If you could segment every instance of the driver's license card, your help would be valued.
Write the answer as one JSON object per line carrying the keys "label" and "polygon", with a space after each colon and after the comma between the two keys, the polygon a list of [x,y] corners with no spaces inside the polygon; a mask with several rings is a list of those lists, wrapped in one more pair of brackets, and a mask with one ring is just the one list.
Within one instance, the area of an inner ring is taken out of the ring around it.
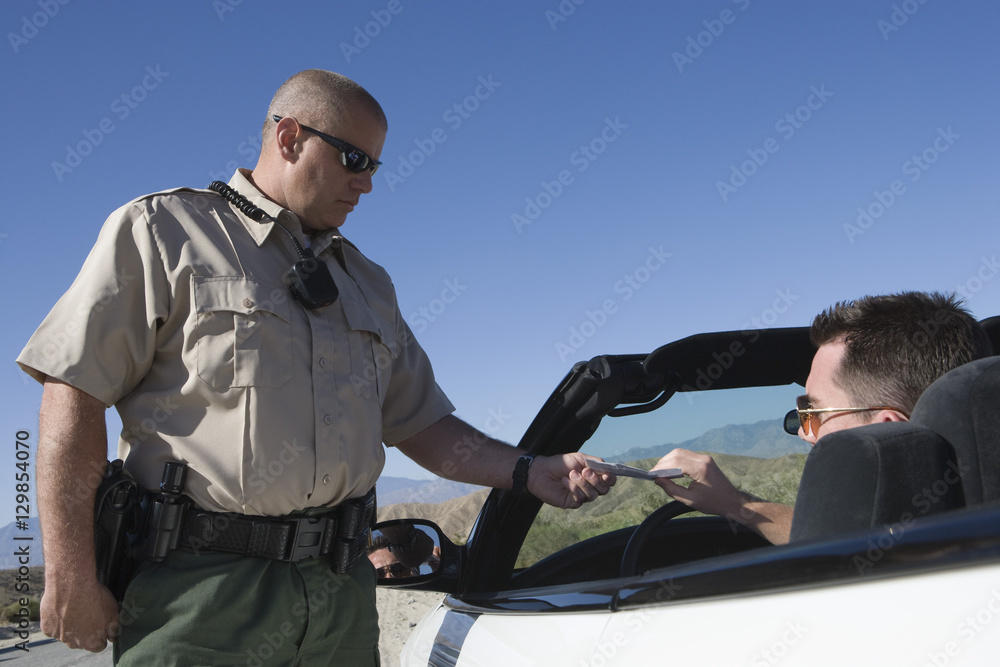
{"label": "driver's license card", "polygon": [[675,478],[683,476],[683,472],[679,468],[675,468],[655,470],[645,470],[619,463],[611,463],[589,459],[587,461],[588,467],[597,471],[613,473],[618,476],[624,476],[650,480],[661,478]]}

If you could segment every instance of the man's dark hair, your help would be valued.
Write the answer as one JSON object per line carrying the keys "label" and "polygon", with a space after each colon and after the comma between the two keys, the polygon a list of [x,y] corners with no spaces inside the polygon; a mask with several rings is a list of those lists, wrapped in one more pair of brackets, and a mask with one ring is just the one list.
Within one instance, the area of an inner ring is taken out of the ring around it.
{"label": "man's dark hair", "polygon": [[973,360],[994,354],[986,331],[953,294],[906,292],[881,296],[866,296],[855,301],[841,302],[819,314],[813,321],[810,332],[811,339],[816,347],[843,339],[846,344],[845,354],[835,379],[857,406],[890,406],[910,415],[918,398],[931,383],[946,372]]}

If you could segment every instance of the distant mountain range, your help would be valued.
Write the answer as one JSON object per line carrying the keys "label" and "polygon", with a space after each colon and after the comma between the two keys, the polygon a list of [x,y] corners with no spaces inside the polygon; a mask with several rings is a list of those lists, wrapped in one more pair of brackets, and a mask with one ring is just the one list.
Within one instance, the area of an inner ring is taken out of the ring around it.
{"label": "distant mountain range", "polygon": [[402,503],[438,503],[468,494],[483,488],[475,485],[459,483],[439,478],[428,480],[416,480],[405,478],[386,476],[380,476],[377,485],[378,504],[382,507]]}
{"label": "distant mountain range", "polygon": [[630,449],[615,457],[608,457],[613,462],[625,462],[651,458],[659,458],[675,448],[682,448],[694,451],[736,455],[768,459],[795,453],[809,453],[810,445],[798,437],[790,435],[783,430],[781,423],[773,419],[767,419],[753,424],[729,425],[710,430],[698,437],[676,444],[665,444],[651,447]]}
{"label": "distant mountain range", "polygon": [[[794,453],[808,453],[810,446],[800,439],[785,433],[778,421],[770,419],[751,424],[729,425],[711,430],[700,436],[683,442],[643,448],[632,448],[615,457],[609,457],[610,461],[625,462],[658,458],[677,447],[697,451],[736,455],[765,459],[771,459]],[[436,504],[481,491],[483,487],[440,479],[420,480],[387,476],[381,476],[377,486],[379,506],[383,508],[399,504]],[[14,522],[0,529],[0,543],[9,547],[0,552],[0,570],[16,569],[19,565],[15,550],[17,546],[30,545],[31,566],[43,565],[40,530],[37,517],[28,520],[28,530],[19,530]],[[16,537],[33,537],[31,541],[13,539]]]}

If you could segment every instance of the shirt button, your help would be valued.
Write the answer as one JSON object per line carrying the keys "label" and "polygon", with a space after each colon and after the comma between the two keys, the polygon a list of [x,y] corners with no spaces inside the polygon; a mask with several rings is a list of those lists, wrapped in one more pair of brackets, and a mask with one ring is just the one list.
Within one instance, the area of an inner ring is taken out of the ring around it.
{"label": "shirt button", "polygon": [[328,415],[324,417],[324,422],[328,425],[332,424],[333,420],[334,419],[330,416]]}
{"label": "shirt button", "polygon": [[324,476],[322,481],[324,485],[328,485],[330,483],[331,479],[329,475],[325,475],[327,476]]}
{"label": "shirt button", "polygon": [[324,357],[319,360],[319,366],[325,368],[327,363]]}
{"label": "shirt button", "polygon": [[246,297],[243,301],[243,306],[248,309],[250,309],[254,306],[254,302],[250,299]]}

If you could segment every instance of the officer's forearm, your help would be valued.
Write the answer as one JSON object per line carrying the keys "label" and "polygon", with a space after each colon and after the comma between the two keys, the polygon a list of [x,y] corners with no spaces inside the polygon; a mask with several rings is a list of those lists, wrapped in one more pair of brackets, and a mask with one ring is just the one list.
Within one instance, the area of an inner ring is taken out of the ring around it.
{"label": "officer's forearm", "polygon": [[38,500],[46,565],[46,585],[40,607],[41,630],[71,647],[100,652],[118,633],[118,607],[110,591],[98,583],[94,548],[94,505],[95,491],[102,478],[106,458],[107,442],[104,418],[105,407],[100,401],[66,384],[49,379],[45,384],[41,408],[37,462]]}
{"label": "officer's forearm", "polygon": [[94,542],[94,501],[96,489],[101,480],[107,455],[107,437],[104,417],[105,407],[101,401],[71,386],[49,378],[45,383],[40,414],[37,466],[38,487],[37,492],[47,573],[62,578],[95,575]]}
{"label": "officer's forearm", "polygon": [[511,488],[512,474],[517,458],[524,452],[487,436],[456,417],[449,415],[411,438],[395,445],[400,451],[426,469],[446,479],[496,488]]}

